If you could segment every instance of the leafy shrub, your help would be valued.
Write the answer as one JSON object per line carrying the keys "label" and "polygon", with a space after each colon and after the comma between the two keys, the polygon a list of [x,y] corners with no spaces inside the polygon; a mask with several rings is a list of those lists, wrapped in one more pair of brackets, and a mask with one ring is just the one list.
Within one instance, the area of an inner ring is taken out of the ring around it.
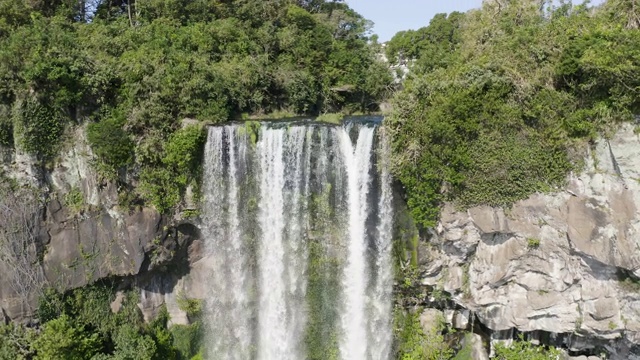
{"label": "leafy shrub", "polygon": [[34,341],[33,346],[37,354],[35,359],[55,359],[66,360],[89,359],[98,352],[100,345],[98,334],[89,332],[82,326],[77,326],[70,317],[65,314],[60,317],[52,320],[48,322],[43,326],[43,330],[39,337]]}
{"label": "leafy shrub", "polygon": [[10,147],[14,147],[13,130],[13,125],[11,116],[9,106],[0,103],[0,146]]}
{"label": "leafy shrub", "polygon": [[509,99],[515,86],[501,71],[489,67],[476,67],[454,72],[447,76],[458,77],[460,81],[442,83],[441,74],[418,81],[395,99],[399,110],[386,121],[394,133],[392,145],[395,159],[394,173],[407,189],[408,204],[415,220],[423,226],[433,226],[439,213],[439,204],[444,200],[453,200],[464,206],[487,205],[505,205],[524,198],[537,191],[545,191],[562,183],[566,173],[571,167],[567,157],[566,145],[558,142],[552,137],[531,130],[528,126],[522,109],[514,106]]}
{"label": "leafy shrub", "polygon": [[426,333],[423,330],[417,314],[397,311],[395,318],[396,337],[398,340],[398,358],[404,360],[443,360],[450,359],[453,354],[453,350],[449,348],[442,334],[443,326],[433,329]]}
{"label": "leafy shrub", "polygon": [[170,167],[178,174],[178,178],[181,185],[186,186],[188,179],[197,176],[201,165],[204,147],[206,140],[206,134],[203,127],[199,126],[190,126],[179,130],[172,135],[165,147],[165,155],[162,161],[166,166]]}
{"label": "leafy shrub", "polygon": [[126,360],[130,359],[145,360],[151,360],[155,358],[156,354],[156,342],[148,335],[141,334],[137,328],[129,324],[123,324],[118,330],[114,339],[115,347],[115,351],[113,357],[114,360]]}
{"label": "leafy shrub", "polygon": [[38,304],[37,315],[39,320],[43,324],[60,316],[65,310],[65,306],[63,296],[59,292],[52,288],[46,288],[43,293],[38,300]]}
{"label": "leafy shrub", "polygon": [[68,193],[64,195],[64,204],[70,209],[74,212],[78,212],[83,208],[84,202],[83,194],[79,188],[73,187]]}
{"label": "leafy shrub", "polygon": [[176,179],[179,175],[166,168],[144,168],[140,175],[140,185],[138,189],[142,196],[154,206],[159,212],[163,213],[171,210],[174,206],[180,202],[181,196],[181,187],[182,179]]}
{"label": "leafy shrub", "polygon": [[522,335],[520,335],[520,339],[513,342],[511,346],[507,347],[502,344],[498,343],[495,348],[495,360],[541,360],[558,359],[561,355],[560,351],[554,348],[546,348],[542,346],[534,346],[531,342],[525,341]]}
{"label": "leafy shrub", "polygon": [[35,331],[19,324],[10,323],[0,325],[0,359],[9,359],[24,360],[32,358],[34,355],[31,345],[36,335]]}
{"label": "leafy shrub", "polygon": [[60,111],[41,103],[40,101],[34,98],[28,98],[22,102],[16,107],[14,115],[16,118],[15,123],[18,127],[20,145],[22,149],[43,159],[49,159],[56,155],[64,129],[64,119]]}
{"label": "leafy shrub", "polygon": [[178,356],[178,351],[173,343],[174,339],[171,333],[168,329],[169,314],[165,305],[163,305],[157,315],[146,327],[145,332],[149,334],[155,342],[157,350],[156,355],[156,359],[176,359]]}
{"label": "leafy shrub", "polygon": [[535,249],[539,248],[540,244],[540,240],[535,238],[527,238],[527,247],[530,249]]}
{"label": "leafy shrub", "polygon": [[101,161],[115,171],[130,164],[133,159],[133,154],[134,144],[127,133],[123,129],[124,119],[120,117],[116,116],[101,121],[96,123],[89,123],[87,130],[87,137],[93,151]]}
{"label": "leafy shrub", "polygon": [[140,189],[141,194],[155,206],[159,211],[164,212],[168,211],[179,203],[189,182],[200,180],[200,171],[206,135],[202,126],[189,126],[174,133],[164,147],[164,154],[161,167],[148,167],[143,169],[140,178],[141,182]]}
{"label": "leafy shrub", "polygon": [[177,302],[179,309],[187,313],[188,319],[195,319],[199,317],[202,313],[203,301],[200,299],[194,299],[186,297],[182,292],[177,298]]}
{"label": "leafy shrub", "polygon": [[203,325],[198,321],[189,325],[175,325],[170,328],[170,331],[173,338],[173,344],[180,355],[180,359],[190,359],[196,356],[200,352],[202,351],[203,343]]}
{"label": "leafy shrub", "polygon": [[640,32],[624,29],[624,24],[613,24],[605,11],[587,11],[585,6],[560,5],[547,10],[555,15],[547,18],[525,1],[514,1],[494,16],[494,5],[488,4],[480,10],[452,19],[438,15],[429,27],[412,32],[399,33],[387,48],[391,57],[401,52],[419,60],[403,88],[394,99],[394,113],[385,120],[393,135],[394,173],[406,189],[407,202],[416,221],[425,228],[435,225],[442,201],[453,201],[463,208],[478,205],[505,206],[538,192],[552,191],[562,185],[568,172],[581,166],[575,150],[614,127],[617,122],[630,119],[640,109],[638,78],[631,75],[638,72],[640,57],[631,47],[640,39]]}

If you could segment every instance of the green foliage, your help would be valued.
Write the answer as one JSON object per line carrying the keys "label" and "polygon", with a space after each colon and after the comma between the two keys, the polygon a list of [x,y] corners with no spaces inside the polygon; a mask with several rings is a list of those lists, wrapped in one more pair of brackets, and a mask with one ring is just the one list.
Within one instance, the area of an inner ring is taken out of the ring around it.
{"label": "green foliage", "polygon": [[391,63],[396,63],[401,60],[415,60],[422,71],[430,71],[436,68],[445,67],[451,62],[457,54],[455,50],[461,42],[460,27],[464,17],[464,13],[454,12],[448,15],[446,14],[436,14],[430,22],[429,26],[414,30],[400,31],[388,42],[385,49],[387,57]]}
{"label": "green foliage", "polygon": [[24,354],[29,357],[35,353],[37,359],[54,359],[145,360],[184,360],[196,357],[203,352],[203,327],[198,317],[201,305],[192,300],[188,302],[190,317],[194,321],[191,325],[168,328],[169,315],[165,307],[161,308],[156,318],[146,325],[137,305],[139,299],[136,292],[125,292],[118,311],[114,313],[110,306],[116,296],[113,284],[106,282],[78,289],[62,294],[50,289],[46,291],[39,304],[38,315],[44,326],[40,335],[21,328],[0,328],[0,335],[5,331],[12,331],[12,340],[5,342],[0,336],[0,354],[9,353]]}
{"label": "green foliage", "polygon": [[82,193],[80,189],[74,186],[69,192],[64,195],[64,203],[68,208],[77,213],[81,210],[84,205],[84,198]]}
{"label": "green foliage", "polygon": [[206,139],[206,134],[202,126],[189,126],[174,133],[164,147],[164,153],[158,165],[144,168],[140,177],[141,182],[140,189],[143,196],[161,212],[166,212],[175,206],[181,199],[188,184],[192,181],[198,181],[200,177],[200,167]]}
{"label": "green foliage", "polygon": [[179,294],[177,301],[178,306],[180,310],[184,311],[190,319],[198,319],[202,312],[203,302],[201,299],[194,299],[186,297],[184,294]]}
{"label": "green foliage", "polygon": [[258,139],[260,133],[261,125],[259,122],[255,121],[250,121],[245,123],[245,127],[250,137],[251,142],[253,145],[257,144]]}
{"label": "green foliage", "polygon": [[35,331],[18,324],[11,323],[4,325],[0,325],[0,359],[7,359],[24,360],[33,358],[33,350],[31,345],[36,335]]}
{"label": "green foliage", "polygon": [[63,296],[53,288],[46,288],[38,301],[37,317],[43,324],[58,317],[64,312],[64,308],[65,306]]}
{"label": "green foliage", "polygon": [[180,179],[175,179],[181,176],[165,168],[144,168],[140,175],[140,179],[141,183],[139,189],[144,198],[148,200],[157,210],[163,213],[170,211],[179,202],[181,198]]}
{"label": "green foliage", "polygon": [[133,159],[133,152],[134,144],[122,127],[124,123],[124,118],[120,117],[111,117],[103,120],[97,123],[89,123],[87,130],[87,137],[92,149],[96,156],[114,172],[121,168],[130,164]]}
{"label": "green foliage", "polygon": [[524,340],[521,334],[520,340],[513,342],[511,346],[507,347],[502,344],[498,343],[495,348],[495,359],[500,360],[542,360],[555,359],[562,355],[560,351],[553,348],[548,349],[544,347],[536,346],[529,342]]}
{"label": "green foliage", "polygon": [[449,199],[464,207],[479,205],[504,206],[538,192],[550,191],[562,185],[567,173],[579,165],[575,149],[609,129],[619,121],[631,119],[638,110],[638,79],[632,75],[640,68],[640,54],[635,47],[640,31],[613,23],[606,7],[592,11],[584,5],[552,4],[542,9],[529,1],[517,0],[497,10],[497,3],[485,3],[482,9],[462,15],[436,16],[429,26],[416,32],[400,33],[387,49],[390,55],[401,53],[417,60],[403,90],[394,98],[394,112],[386,121],[393,135],[394,173],[404,186],[412,216],[423,226],[434,226],[441,203]]}
{"label": "green foliage", "polygon": [[535,238],[527,238],[527,247],[530,249],[535,249],[539,248],[540,244],[540,240]]}
{"label": "green foliage", "polygon": [[442,334],[444,327],[444,318],[439,326],[426,332],[422,328],[418,315],[414,313],[408,313],[397,309],[394,320],[395,324],[396,339],[398,340],[398,351],[397,358],[404,360],[443,360],[450,359],[453,355],[453,350],[449,348]]}
{"label": "green foliage", "polygon": [[89,359],[98,352],[99,346],[99,341],[98,334],[85,331],[84,327],[75,325],[70,317],[65,314],[58,318],[50,321],[45,324],[39,337],[34,341],[33,346],[37,354],[35,359],[59,359],[64,360]]}
{"label": "green foliage", "polygon": [[[196,129],[182,129],[183,119],[188,118],[210,124],[237,118],[242,114],[257,116],[285,111],[298,115],[375,110],[388,92],[392,81],[389,71],[377,58],[377,48],[368,43],[371,24],[342,1],[214,1],[152,0],[133,3],[99,1],[93,6],[72,0],[16,2],[0,0],[0,144],[7,146],[17,145],[43,159],[51,159],[58,152],[60,140],[66,125],[77,125],[90,120],[87,130],[88,141],[99,161],[95,166],[107,179],[142,185],[133,191],[162,211],[168,211],[179,203],[186,187],[199,177],[195,170],[199,165],[204,134]],[[125,179],[123,169],[134,171]]]}
{"label": "green foliage", "polygon": [[16,105],[14,111],[15,123],[18,128],[20,143],[20,147],[24,150],[37,156],[44,159],[48,159],[54,156],[57,152],[58,148],[64,128],[64,119],[58,111],[50,106],[43,104],[37,99],[30,98]]}
{"label": "green foliage", "polygon": [[5,105],[0,104],[0,146],[10,147],[14,147],[13,126],[12,118],[9,107]]}
{"label": "green foliage", "polygon": [[156,317],[153,321],[146,326],[146,331],[152,338],[156,344],[157,350],[152,360],[177,359],[178,355],[178,351],[173,344],[173,340],[172,335],[168,328],[169,314],[166,308],[166,305],[163,305]]}
{"label": "green foliage", "polygon": [[196,322],[189,325],[175,325],[170,328],[170,331],[173,338],[173,343],[179,355],[179,359],[191,359],[197,357],[202,351],[203,345],[203,327],[200,322]]}
{"label": "green foliage", "polygon": [[325,113],[327,114],[322,114],[316,118],[316,121],[321,122],[332,124],[340,124],[343,118],[343,115],[339,113]]}
{"label": "green foliage", "polygon": [[165,147],[165,155],[162,161],[165,166],[170,167],[174,172],[185,175],[180,179],[180,183],[185,187],[189,176],[193,177],[199,173],[199,165],[201,164],[204,145],[206,141],[206,133],[203,127],[199,126],[189,126],[174,133],[169,140]]}
{"label": "green foliage", "polygon": [[153,339],[148,335],[140,334],[137,328],[128,324],[123,324],[118,330],[114,340],[115,344],[115,351],[112,358],[114,360],[153,360],[156,353],[156,345]]}

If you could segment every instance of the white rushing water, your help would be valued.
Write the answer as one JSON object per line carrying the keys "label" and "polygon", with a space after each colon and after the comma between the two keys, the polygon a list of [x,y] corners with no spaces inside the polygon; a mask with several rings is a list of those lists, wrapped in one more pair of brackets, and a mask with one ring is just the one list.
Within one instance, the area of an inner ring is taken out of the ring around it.
{"label": "white rushing water", "polygon": [[345,308],[341,316],[343,336],[340,347],[340,351],[343,359],[365,359],[367,347],[365,309],[366,289],[368,282],[366,260],[366,222],[369,215],[369,210],[367,202],[370,184],[370,166],[371,152],[374,130],[365,126],[360,131],[354,148],[346,128],[339,132],[339,140],[346,167],[348,187],[347,195],[348,199],[348,228],[347,261],[344,270],[343,278]]}
{"label": "white rushing water", "polygon": [[234,126],[210,128],[205,152],[207,157],[204,172],[205,211],[204,222],[208,224],[206,236],[212,241],[209,245],[215,249],[213,280],[211,284],[213,292],[216,296],[212,297],[209,316],[212,332],[221,335],[211,338],[210,351],[215,354],[227,354],[226,359],[247,359],[251,357],[252,335],[251,313],[249,293],[251,287],[248,254],[244,251],[242,214],[239,210],[239,187],[243,182],[238,165],[246,161],[247,139],[246,134],[238,135]]}
{"label": "white rushing water", "polygon": [[382,133],[378,154],[379,184],[378,215],[377,220],[375,248],[376,252],[376,275],[371,296],[368,303],[371,313],[368,332],[368,340],[372,345],[369,349],[368,358],[372,360],[385,360],[390,358],[392,341],[392,330],[390,325],[392,320],[392,290],[393,284],[392,245],[391,240],[393,236],[393,196],[391,186],[390,161],[389,156],[390,152],[388,136]]}
{"label": "white rushing water", "polygon": [[235,359],[286,360],[337,358],[348,360],[389,360],[391,350],[391,303],[392,281],[391,247],[393,216],[391,182],[386,155],[388,151],[384,136],[379,136],[376,125],[355,125],[351,127],[332,127],[316,124],[264,124],[257,130],[237,125],[210,128],[206,146],[203,185],[204,204],[203,219],[208,264],[213,274],[205,279],[210,290],[206,305],[207,359]]}

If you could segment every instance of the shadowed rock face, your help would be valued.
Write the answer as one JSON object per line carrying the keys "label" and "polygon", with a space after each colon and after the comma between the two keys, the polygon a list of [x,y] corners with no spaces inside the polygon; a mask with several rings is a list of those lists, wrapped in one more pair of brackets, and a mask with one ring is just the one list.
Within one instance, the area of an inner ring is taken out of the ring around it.
{"label": "shadowed rock face", "polygon": [[[118,207],[118,193],[115,184],[101,180],[91,164],[95,159],[87,142],[84,127],[78,127],[73,135],[73,142],[64,149],[52,169],[43,172],[34,159],[27,156],[8,152],[0,165],[8,174],[20,182],[41,188],[48,194],[50,199],[42,210],[39,235],[35,241],[41,268],[48,285],[63,291],[84,286],[102,279],[118,277],[142,289],[149,289],[163,295],[168,287],[172,291],[180,277],[189,271],[189,259],[198,259],[198,247],[192,244],[200,235],[196,227],[188,222],[177,222],[162,216],[153,209],[144,207],[131,210]],[[0,277],[0,320],[28,321],[33,318],[37,302],[37,294],[31,294],[27,303],[14,291],[5,277]],[[65,195],[72,191],[81,194],[82,203],[69,205]],[[0,274],[6,274],[10,271],[0,262]],[[167,266],[182,271],[172,271],[173,275],[168,275]],[[154,314],[153,307],[141,305],[142,309],[153,309],[147,315]]]}
{"label": "shadowed rock face", "polygon": [[[49,239],[43,262],[45,274],[50,284],[59,289],[69,289],[83,286],[105,277],[137,275],[140,271],[146,254],[145,249],[153,242],[155,234],[161,234],[163,220],[159,214],[153,210],[146,208],[131,214],[120,214],[116,218],[104,211],[89,211],[80,216],[64,217],[68,214],[57,215],[63,218],[60,222],[53,221],[47,224]],[[67,208],[60,208],[59,212],[68,213]],[[53,207],[49,204],[47,211]]]}
{"label": "shadowed rock face", "polygon": [[631,344],[640,342],[640,285],[636,285],[640,274],[640,140],[633,132],[633,125],[622,127],[609,143],[603,140],[587,155],[585,172],[570,175],[565,189],[552,194],[537,194],[515,204],[509,209],[478,207],[460,213],[450,205],[446,206],[432,242],[438,246],[423,260],[424,283],[429,285],[444,284],[445,290],[455,294],[457,303],[475,312],[481,322],[494,331],[516,329],[524,332],[541,331],[566,335],[561,339],[569,349],[578,351],[599,346],[615,349],[617,358],[634,358],[627,350]]}

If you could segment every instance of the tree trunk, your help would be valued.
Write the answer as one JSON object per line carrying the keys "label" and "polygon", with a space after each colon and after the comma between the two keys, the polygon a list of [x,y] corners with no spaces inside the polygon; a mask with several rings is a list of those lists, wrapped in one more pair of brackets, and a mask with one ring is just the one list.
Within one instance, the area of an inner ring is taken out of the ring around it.
{"label": "tree trunk", "polygon": [[133,27],[133,22],[131,8],[131,1],[128,1],[127,4],[127,9],[129,21],[130,22],[130,26]]}

